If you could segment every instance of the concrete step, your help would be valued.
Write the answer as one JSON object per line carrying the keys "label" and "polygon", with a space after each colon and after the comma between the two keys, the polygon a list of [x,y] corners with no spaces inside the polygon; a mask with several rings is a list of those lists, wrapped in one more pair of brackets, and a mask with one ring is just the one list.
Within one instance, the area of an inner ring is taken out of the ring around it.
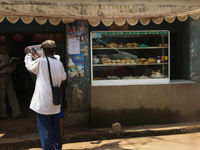
{"label": "concrete step", "polygon": [[[186,133],[199,132],[200,130],[200,122],[197,122],[193,123],[188,123],[157,125],[150,125],[130,127],[122,127],[122,129],[119,136],[113,133],[111,128],[100,128],[96,129],[90,128],[75,128],[65,127],[64,130],[64,135],[62,138],[63,143],[78,142],[96,140],[114,139],[119,138],[141,137],[148,136],[166,135],[175,134],[181,134]],[[40,141],[37,133],[30,133],[28,132],[20,135],[12,134],[15,136],[11,137],[13,136],[6,137],[6,133],[1,132],[0,137],[0,149],[3,150],[18,150],[28,149],[34,147],[40,147]]]}

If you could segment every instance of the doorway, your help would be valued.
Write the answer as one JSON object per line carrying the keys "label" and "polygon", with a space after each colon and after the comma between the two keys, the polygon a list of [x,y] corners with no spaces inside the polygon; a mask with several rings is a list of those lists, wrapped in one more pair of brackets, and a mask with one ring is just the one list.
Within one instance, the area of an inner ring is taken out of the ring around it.
{"label": "doorway", "polygon": [[[12,57],[16,57],[20,58],[20,60],[12,74],[13,85],[19,102],[22,113],[26,115],[30,115],[34,113],[29,109],[29,105],[34,91],[35,84],[31,74],[29,73],[25,67],[24,60],[24,48],[28,46],[33,45],[41,44],[44,40],[51,39],[55,40],[56,41],[57,49],[57,54],[61,56],[61,61],[65,64],[66,64],[65,55],[65,25],[61,24],[57,26],[53,26],[49,23],[48,22],[44,25],[40,25],[35,22],[32,23],[27,25],[21,22],[20,21],[15,24],[12,24],[5,20],[4,22],[0,23],[0,39],[4,36],[6,40],[5,41],[1,41],[0,42],[5,42],[7,46],[9,56]],[[11,114],[11,110],[8,106],[7,111],[8,109],[8,114]]]}

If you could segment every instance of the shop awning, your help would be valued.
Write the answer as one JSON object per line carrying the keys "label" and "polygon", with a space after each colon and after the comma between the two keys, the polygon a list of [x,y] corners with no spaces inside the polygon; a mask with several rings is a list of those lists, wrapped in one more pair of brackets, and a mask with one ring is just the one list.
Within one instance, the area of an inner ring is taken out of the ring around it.
{"label": "shop awning", "polygon": [[135,25],[139,22],[144,25],[148,25],[151,20],[156,24],[160,24],[164,20],[170,23],[174,22],[176,18],[180,21],[186,21],[189,16],[194,19],[198,19],[200,15],[200,0],[0,0],[0,23],[6,18],[10,23],[16,23],[20,18],[24,23],[28,24],[35,20],[39,24],[45,24],[47,20],[53,25],[57,25],[61,22],[66,23],[72,22],[75,20],[87,20],[93,26],[97,26],[101,21],[105,26],[110,26],[114,22],[119,26],[123,26],[126,22],[131,25]]}

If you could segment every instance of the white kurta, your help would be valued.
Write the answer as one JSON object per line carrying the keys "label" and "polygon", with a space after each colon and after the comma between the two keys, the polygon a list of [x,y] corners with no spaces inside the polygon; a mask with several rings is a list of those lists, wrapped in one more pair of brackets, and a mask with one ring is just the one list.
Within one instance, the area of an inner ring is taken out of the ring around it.
{"label": "white kurta", "polygon": [[[36,113],[47,115],[56,114],[60,112],[60,105],[54,105],[53,102],[52,95],[52,91],[50,83],[48,67],[47,61],[45,57],[42,57],[35,60],[32,60],[32,53],[31,55],[30,53],[25,56],[25,64],[27,69],[31,72],[35,74],[37,74],[37,78],[36,82],[35,89],[31,102],[30,107],[33,111],[38,112]],[[51,73],[54,87],[55,86],[60,86],[62,81],[64,81],[66,78],[66,73],[64,69],[63,64],[57,59],[55,59],[48,57],[50,63]]]}

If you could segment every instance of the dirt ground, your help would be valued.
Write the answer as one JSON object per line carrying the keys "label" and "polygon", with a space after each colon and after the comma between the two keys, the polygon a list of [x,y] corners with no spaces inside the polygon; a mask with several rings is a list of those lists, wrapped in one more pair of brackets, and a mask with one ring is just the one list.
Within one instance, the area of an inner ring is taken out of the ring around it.
{"label": "dirt ground", "polygon": [[[138,138],[117,139],[113,140],[93,141],[76,143],[72,143],[64,144],[63,146],[63,150],[200,150],[200,132],[196,132],[198,133],[182,134],[175,135],[161,136],[146,137]],[[43,150],[40,148],[32,148],[28,150]]]}

